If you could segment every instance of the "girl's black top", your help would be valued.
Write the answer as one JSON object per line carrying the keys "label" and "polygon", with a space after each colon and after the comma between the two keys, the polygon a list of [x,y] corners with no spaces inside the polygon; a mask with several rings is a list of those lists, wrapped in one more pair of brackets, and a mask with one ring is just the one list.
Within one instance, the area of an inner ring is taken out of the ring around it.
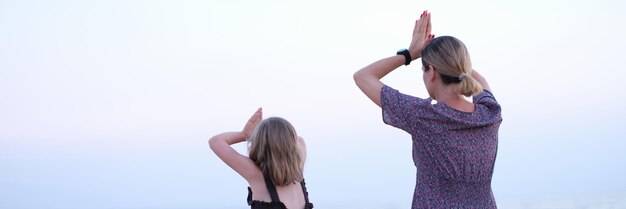
{"label": "girl's black top", "polygon": [[[287,207],[280,201],[275,185],[269,177],[264,175],[265,183],[271,197],[271,202],[267,202],[258,200],[252,200],[252,190],[248,186],[248,194],[247,201],[251,208],[252,209],[287,209]],[[305,198],[305,202],[304,209],[313,209],[313,204],[309,202],[308,195],[305,184],[304,179],[300,182],[303,192]]]}

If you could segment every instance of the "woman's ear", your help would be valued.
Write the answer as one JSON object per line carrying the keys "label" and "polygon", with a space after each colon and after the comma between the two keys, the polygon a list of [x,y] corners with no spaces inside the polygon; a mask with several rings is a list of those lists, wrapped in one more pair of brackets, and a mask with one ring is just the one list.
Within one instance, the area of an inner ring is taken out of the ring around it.
{"label": "woman's ear", "polygon": [[438,73],[437,73],[432,65],[430,65],[429,64],[428,69],[425,73],[427,73],[427,79],[432,82],[436,80],[435,79]]}

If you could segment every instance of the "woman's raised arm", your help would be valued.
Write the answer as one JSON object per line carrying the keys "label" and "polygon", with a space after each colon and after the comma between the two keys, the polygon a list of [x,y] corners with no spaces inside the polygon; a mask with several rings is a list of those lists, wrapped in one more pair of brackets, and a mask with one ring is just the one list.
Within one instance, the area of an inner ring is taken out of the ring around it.
{"label": "woman's raised arm", "polygon": [[487,82],[485,78],[479,73],[475,70],[474,71],[473,69],[471,74],[474,79],[481,84],[481,85],[483,89],[488,91],[492,93],[493,93],[490,88],[490,87]]}
{"label": "woman's raised arm", "polygon": [[[404,64],[407,61],[403,55],[396,55],[379,60],[357,71],[353,76],[356,84],[362,92],[376,104],[381,108],[381,90],[384,84],[379,80],[392,71]],[[413,32],[411,43],[408,50],[412,61],[420,57],[421,57],[421,52],[435,36],[430,34],[431,30],[430,15],[427,11],[424,11],[418,20],[416,20],[415,26]]]}

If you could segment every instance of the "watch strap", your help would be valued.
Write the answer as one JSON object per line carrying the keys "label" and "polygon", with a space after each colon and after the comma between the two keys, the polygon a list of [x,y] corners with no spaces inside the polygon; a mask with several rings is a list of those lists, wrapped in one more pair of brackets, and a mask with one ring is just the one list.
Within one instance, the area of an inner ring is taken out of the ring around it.
{"label": "watch strap", "polygon": [[403,50],[399,50],[396,54],[397,55],[403,55],[405,58],[405,65],[409,65],[412,60],[410,53],[408,50],[409,49],[401,49]]}

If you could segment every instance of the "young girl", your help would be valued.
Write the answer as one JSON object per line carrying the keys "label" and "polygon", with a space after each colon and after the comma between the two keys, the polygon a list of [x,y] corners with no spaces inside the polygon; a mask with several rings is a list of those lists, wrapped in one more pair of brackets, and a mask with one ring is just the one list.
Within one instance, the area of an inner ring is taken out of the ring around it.
{"label": "young girl", "polygon": [[[226,132],[212,137],[209,141],[209,146],[219,158],[243,177],[249,183],[247,200],[252,209],[308,209],[313,208],[313,204],[309,202],[303,175],[303,168],[306,157],[306,146],[303,139],[297,135],[295,129],[287,120],[277,117],[273,117],[262,120],[262,110],[260,107],[248,121],[241,132]],[[235,151],[230,145],[248,140],[249,146],[249,156],[247,157]]]}
{"label": "young girl", "polygon": [[[416,182],[413,199],[412,208],[497,208],[491,189],[491,182],[497,150],[499,124],[502,122],[501,109],[485,79],[472,68],[468,51],[462,41],[450,36],[435,37],[431,34],[430,13],[424,12],[416,23],[413,33],[413,39],[408,49],[399,51],[397,55],[382,59],[367,66],[354,74],[355,83],[373,102],[382,108],[383,121],[387,124],[403,130],[412,135],[413,147],[413,160],[417,169]],[[408,65],[412,60],[422,57],[423,82],[430,97],[425,99],[404,94],[382,83],[380,79],[402,65]],[[473,102],[465,100],[464,96],[473,96]]]}

